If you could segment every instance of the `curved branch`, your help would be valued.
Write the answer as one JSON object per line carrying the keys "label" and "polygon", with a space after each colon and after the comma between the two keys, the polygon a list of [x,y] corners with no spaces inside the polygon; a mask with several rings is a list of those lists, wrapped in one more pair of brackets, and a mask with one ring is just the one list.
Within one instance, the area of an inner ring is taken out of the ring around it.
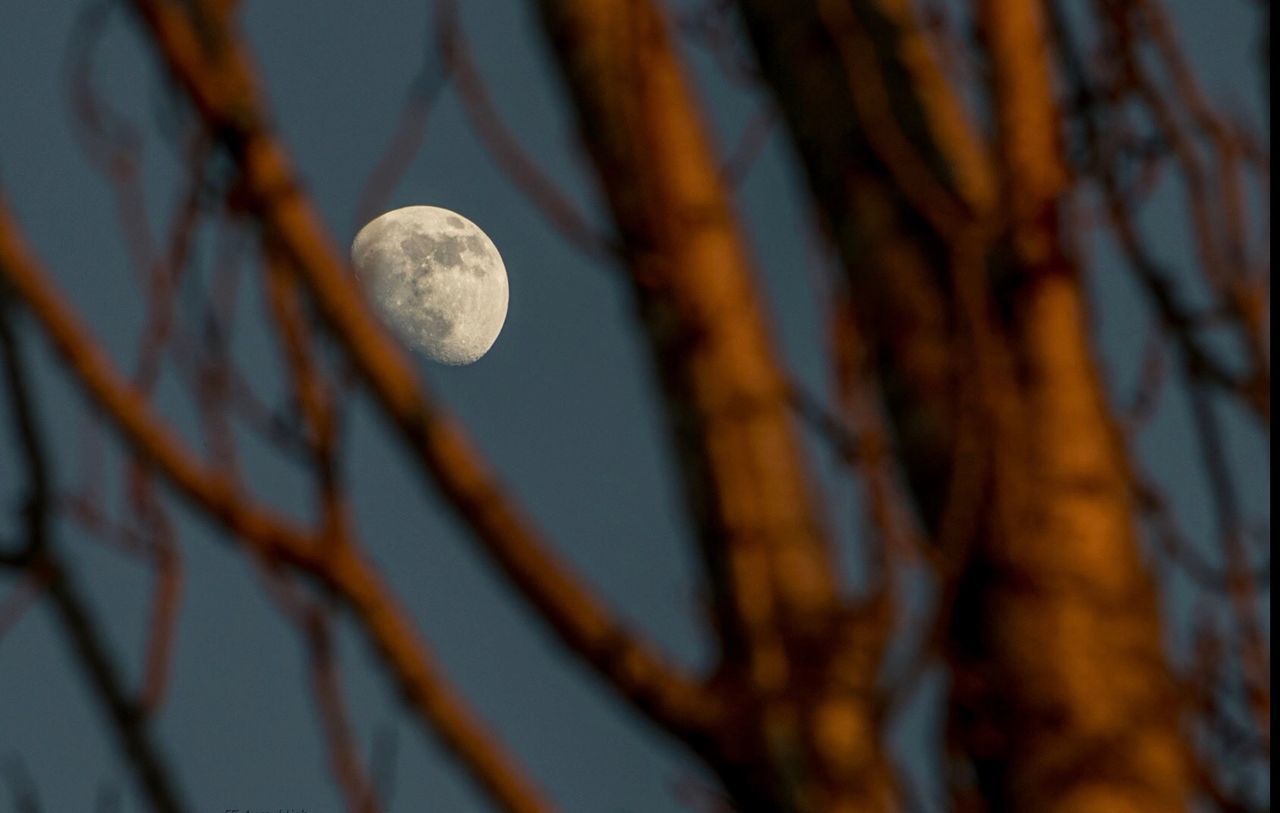
{"label": "curved branch", "polygon": [[362,294],[309,201],[299,192],[297,178],[285,151],[265,124],[266,114],[255,91],[256,79],[242,44],[214,20],[202,20],[199,31],[183,5],[166,0],[135,0],[134,5],[171,73],[239,165],[245,201],[291,259],[330,328],[348,352],[379,403],[414,454],[414,458],[472,530],[480,547],[570,651],[592,666],[607,683],[656,724],[690,741],[699,737],[716,714],[717,698],[666,662],[634,632],[624,627],[548,548],[525,516],[511,503],[458,426],[431,401],[410,362],[363,303]]}
{"label": "curved branch", "polygon": [[490,100],[487,88],[470,54],[454,0],[439,0],[437,7],[437,37],[445,60],[452,72],[465,115],[497,164],[551,225],[576,248],[594,260],[615,259],[617,248],[595,229],[520,145],[519,141],[505,124]]}
{"label": "curved branch", "polygon": [[[10,295],[4,276],[0,276],[0,351],[13,404],[14,420],[30,484],[27,508],[27,539],[23,551],[11,560],[6,556],[0,564],[25,568],[39,590],[45,591],[51,600],[56,616],[97,696],[105,708],[121,746],[152,808],[159,813],[175,813],[187,809],[169,764],[155,742],[143,709],[131,696],[124,679],[111,658],[101,629],[88,609],[85,596],[51,546],[49,522],[52,514],[50,479],[25,373],[9,319]],[[0,274],[9,267],[4,250],[6,230],[0,225]],[[4,214],[0,200],[0,217]]]}
{"label": "curved branch", "polygon": [[[120,434],[133,453],[167,479],[188,502],[233,533],[242,544],[269,563],[292,566],[333,590],[352,611],[356,620],[388,666],[406,698],[428,731],[434,731],[495,803],[508,813],[547,813],[553,809],[521,774],[511,759],[487,733],[440,674],[404,610],[355,546],[321,547],[314,536],[241,497],[226,476],[201,464],[120,376],[49,282],[22,240],[4,202],[0,198],[0,273],[30,310],[76,380]],[[58,604],[74,633],[86,628],[86,614],[74,603]]]}

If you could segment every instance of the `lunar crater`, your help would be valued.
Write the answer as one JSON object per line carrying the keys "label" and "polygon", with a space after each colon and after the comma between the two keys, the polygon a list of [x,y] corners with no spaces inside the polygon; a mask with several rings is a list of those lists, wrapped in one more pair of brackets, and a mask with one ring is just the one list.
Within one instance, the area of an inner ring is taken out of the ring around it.
{"label": "lunar crater", "polygon": [[508,304],[508,282],[502,259],[491,241],[478,227],[458,214],[437,207],[417,206],[391,211],[366,224],[352,243],[352,257],[358,276],[385,323],[406,342],[434,360],[448,364],[468,364],[480,358],[493,345],[504,323]]}

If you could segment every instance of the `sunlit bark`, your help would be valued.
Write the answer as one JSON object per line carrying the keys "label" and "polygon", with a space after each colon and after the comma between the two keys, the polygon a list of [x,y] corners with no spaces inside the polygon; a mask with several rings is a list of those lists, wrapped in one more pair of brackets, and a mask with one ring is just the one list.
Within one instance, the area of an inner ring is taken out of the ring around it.
{"label": "sunlit bark", "polygon": [[982,34],[990,57],[1003,209],[1009,222],[1005,297],[997,308],[1008,315],[1002,334],[1011,352],[1016,403],[1005,418],[999,441],[1005,447],[996,481],[999,523],[979,546],[954,615],[956,684],[953,719],[954,734],[974,764],[985,804],[992,809],[1083,811],[1174,810],[1186,805],[1189,788],[1179,725],[1178,700],[1166,666],[1153,587],[1139,556],[1135,533],[1133,491],[1093,356],[1079,273],[1063,227],[1060,201],[1066,187],[1059,120],[1051,88],[1047,31],[1038,2],[987,2],[980,3]]}
{"label": "sunlit bark", "polygon": [[866,640],[839,641],[843,623],[829,542],[789,404],[787,381],[779,366],[739,221],[730,203],[698,107],[671,43],[663,14],[650,2],[617,3],[610,0],[547,0],[540,5],[549,40],[576,107],[580,136],[589,150],[612,213],[662,387],[710,588],[724,660],[718,682],[728,694],[730,719],[719,733],[711,757],[743,810],[788,809],[822,811],[887,808],[892,797],[891,780],[880,755],[868,690],[879,658],[875,624]]}
{"label": "sunlit bark", "polygon": [[[946,86],[925,69],[919,24],[900,3],[846,1],[787,4],[741,0],[763,69],[786,116],[816,196],[842,257],[869,341],[921,519],[937,535],[944,558],[964,557],[954,590],[948,632],[955,670],[953,728],[960,759],[976,764],[977,794],[960,787],[958,799],[1003,810],[1172,809],[1186,796],[1176,705],[1163,653],[1152,586],[1138,558],[1130,484],[1094,363],[1077,269],[1059,230],[1058,200],[1066,188],[1045,35],[1034,3],[991,3],[983,8],[998,122],[994,172],[971,150]],[[967,441],[975,431],[985,437],[978,447]],[[999,176],[998,202],[988,175]],[[965,380],[981,382],[968,398]]]}

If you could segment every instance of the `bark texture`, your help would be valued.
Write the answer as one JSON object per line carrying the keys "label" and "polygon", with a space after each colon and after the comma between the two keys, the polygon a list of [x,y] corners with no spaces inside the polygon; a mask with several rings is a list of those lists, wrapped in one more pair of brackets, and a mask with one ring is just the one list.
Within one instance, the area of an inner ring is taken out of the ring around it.
{"label": "bark texture", "polygon": [[726,191],[698,107],[670,40],[664,16],[653,3],[604,0],[545,0],[539,4],[548,36],[577,113],[579,128],[608,201],[662,387],[710,589],[724,662],[716,681],[727,697],[728,719],[710,746],[710,757],[743,810],[865,810],[889,808],[892,793],[879,746],[870,694],[879,644],[876,640],[841,640],[846,633],[828,538],[790,406],[788,385],[777,360],[746,244]]}
{"label": "bark texture", "polygon": [[951,717],[958,800],[993,810],[1171,810],[1185,805],[1188,790],[1173,687],[1162,647],[1154,589],[1138,553],[1131,484],[1093,357],[1079,272],[1060,224],[1065,178],[1040,8],[1034,1],[981,4],[998,136],[989,157],[977,150],[952,92],[940,76],[907,3],[894,0],[819,0],[791,3],[739,0],[747,26],[844,265],[863,334],[870,347],[916,507],[958,580],[947,604],[947,648],[955,671]]}
{"label": "bark texture", "polygon": [[1001,457],[993,503],[1000,507],[998,523],[981,543],[964,580],[952,638],[956,685],[953,706],[954,735],[974,765],[986,808],[1065,812],[1177,810],[1187,802],[1188,774],[1178,727],[1178,699],[1167,671],[1153,584],[1141,561],[1133,519],[1136,508],[1125,462],[1090,346],[1087,313],[1060,206],[1067,180],[1050,77],[1046,28],[1038,1],[985,2],[979,8],[995,106],[1002,208],[1009,229],[1002,234],[996,274],[1009,280],[997,304],[999,333],[1012,355],[1013,410],[1001,421]]}

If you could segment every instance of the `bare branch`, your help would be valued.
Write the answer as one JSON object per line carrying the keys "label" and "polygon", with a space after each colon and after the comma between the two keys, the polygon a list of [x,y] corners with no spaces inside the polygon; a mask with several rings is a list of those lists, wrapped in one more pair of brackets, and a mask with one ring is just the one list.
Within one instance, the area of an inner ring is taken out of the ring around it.
{"label": "bare branch", "polygon": [[[294,567],[333,590],[349,608],[389,668],[426,730],[438,735],[496,805],[511,813],[544,813],[551,810],[441,677],[408,617],[374,571],[353,546],[320,546],[317,538],[245,499],[223,473],[207,470],[120,377],[49,283],[22,241],[4,203],[0,199],[0,272],[37,320],[78,383],[94,401],[136,455],[164,476],[191,505],[233,533],[255,556],[273,564]],[[50,590],[80,646],[92,644],[90,619],[71,593],[58,587],[63,574]],[[112,710],[131,726],[138,712],[129,704]],[[96,675],[107,675],[109,668],[104,660],[89,664]]]}
{"label": "bare branch", "polygon": [[[0,279],[0,354],[4,361],[6,382],[14,408],[15,426],[25,455],[29,482],[24,555],[16,563],[42,584],[76,656],[87,675],[98,699],[108,712],[114,732],[145,794],[156,813],[174,813],[186,809],[169,767],[154,741],[140,708],[133,701],[107,650],[104,634],[93,619],[80,590],[52,547],[51,478],[35,417],[35,409],[16,335],[11,325],[14,259],[10,256],[6,209],[0,198]],[[15,288],[19,299],[25,298],[21,284]]]}
{"label": "bare branch", "polygon": [[163,701],[167,689],[183,581],[180,553],[171,536],[165,536],[151,547],[156,584],[151,606],[150,631],[147,646],[141,704],[146,713],[154,715]]}
{"label": "bare branch", "polygon": [[358,752],[348,721],[338,676],[329,619],[319,610],[314,610],[307,620],[306,636],[309,650],[312,689],[320,708],[322,721],[330,751],[330,760],[350,813],[377,813],[379,806],[370,780],[361,766]]}
{"label": "bare branch", "polygon": [[356,208],[356,228],[360,227],[376,216],[392,193],[396,184],[407,170],[423,141],[431,112],[449,78],[447,65],[436,65],[427,53],[424,57],[424,64],[410,87],[402,108],[399,121],[387,146],[368,177]]}
{"label": "bare branch", "polygon": [[437,36],[443,56],[453,73],[457,90],[470,123],[498,164],[544,217],[571,245],[597,261],[615,259],[617,249],[590,224],[569,199],[525,152],[492,105],[485,85],[471,57],[454,0],[437,0]]}
{"label": "bare branch", "polygon": [[19,556],[10,556],[6,550],[4,557],[0,557],[0,565],[23,568],[23,572],[17,582],[0,601],[0,640],[6,635],[26,613],[45,593],[48,586],[49,574],[35,568],[17,564],[24,559]]}
{"label": "bare branch", "polygon": [[480,546],[556,634],[563,645],[593,667],[610,686],[661,727],[690,736],[705,729],[717,705],[715,698],[660,658],[646,642],[620,624],[535,534],[528,519],[510,502],[455,423],[429,398],[408,359],[364,304],[362,295],[308,200],[302,194],[284,148],[266,128],[247,55],[228,29],[208,31],[219,40],[214,53],[207,53],[186,10],[170,0],[137,0],[134,4],[175,79],[185,88],[199,112],[237,160],[247,200],[296,268],[324,318],[415,455],[415,459],[474,532]]}

